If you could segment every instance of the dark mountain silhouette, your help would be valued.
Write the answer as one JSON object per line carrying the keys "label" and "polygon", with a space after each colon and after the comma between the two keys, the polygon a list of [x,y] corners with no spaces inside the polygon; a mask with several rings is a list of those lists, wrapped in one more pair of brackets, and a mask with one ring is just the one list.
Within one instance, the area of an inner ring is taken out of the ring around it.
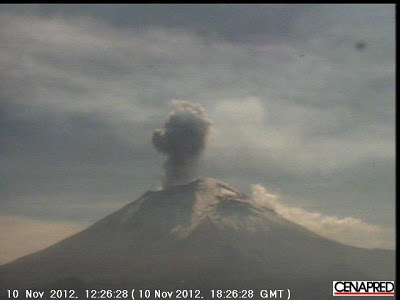
{"label": "dark mountain silhouette", "polygon": [[261,206],[230,186],[210,178],[202,178],[186,185],[177,186],[164,190],[147,192],[137,200],[99,221],[85,230],[39,252],[26,256],[0,267],[0,285],[7,289],[14,287],[23,288],[75,288],[79,290],[94,288],[134,288],[165,289],[190,288],[201,289],[205,300],[209,298],[209,289],[291,289],[293,299],[332,299],[332,280],[394,280],[395,251],[377,249],[369,250],[344,245],[324,238],[280,216],[274,211]]}

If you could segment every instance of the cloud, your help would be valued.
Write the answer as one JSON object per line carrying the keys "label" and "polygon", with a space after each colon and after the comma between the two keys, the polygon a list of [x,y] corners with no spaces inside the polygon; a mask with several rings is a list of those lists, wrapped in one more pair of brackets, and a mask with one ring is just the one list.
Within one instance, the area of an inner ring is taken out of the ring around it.
{"label": "cloud", "polygon": [[0,265],[11,261],[17,258],[37,251],[47,247],[63,239],[84,229],[85,227],[76,223],[68,222],[55,222],[34,220],[32,219],[15,216],[2,216],[0,219],[0,239],[1,243],[0,254]]}
{"label": "cloud", "polygon": [[[237,138],[247,140],[258,152],[273,150],[272,160],[280,160],[283,166],[298,171],[318,171],[338,168],[362,160],[394,156],[394,133],[388,121],[394,120],[394,57],[388,56],[392,42],[388,35],[385,43],[375,39],[379,32],[369,39],[368,58],[355,53],[352,40],[348,47],[339,43],[336,48],[331,46],[343,35],[357,36],[358,31],[352,27],[348,34],[343,32],[342,25],[332,21],[329,9],[311,7],[298,14],[298,26],[291,28],[296,33],[311,26],[307,19],[320,14],[331,24],[329,37],[321,30],[313,30],[303,43],[293,38],[282,44],[273,38],[259,45],[226,42],[222,39],[210,43],[204,37],[189,30],[151,26],[143,28],[114,27],[103,21],[74,14],[74,18],[25,17],[3,13],[0,40],[5,47],[0,58],[4,72],[2,92],[7,93],[10,106],[22,105],[25,116],[38,111],[64,118],[79,114],[94,117],[111,126],[117,135],[127,143],[134,140],[124,128],[141,124],[161,114],[160,103],[179,98],[192,98],[211,110],[227,112],[220,115],[225,148],[232,148]],[[270,8],[264,10],[294,12],[293,8],[285,6]],[[246,119],[247,125],[242,122],[248,109],[254,113],[254,120]],[[353,9],[353,13],[367,25],[368,18]],[[303,58],[299,58],[299,51],[307,52]],[[235,112],[230,123],[229,110]],[[382,51],[373,44],[386,47]],[[263,138],[252,139],[261,133]],[[209,101],[215,98],[223,101]],[[386,11],[380,7],[379,13]],[[244,103],[249,107],[243,110]],[[13,35],[7,34],[12,29]]]}
{"label": "cloud", "polygon": [[214,146],[231,150],[239,149],[249,152],[255,157],[263,156],[271,161],[279,161],[282,168],[292,171],[310,172],[319,171],[336,170],[370,160],[379,159],[392,159],[395,154],[394,141],[391,137],[393,129],[382,124],[366,124],[368,132],[364,129],[352,131],[351,127],[342,131],[342,123],[348,119],[347,113],[344,108],[333,108],[329,110],[323,107],[310,106],[294,103],[280,104],[277,100],[258,97],[245,97],[238,99],[223,99],[216,103],[211,114],[215,120],[215,129],[216,135]]}
{"label": "cloud", "polygon": [[279,195],[271,193],[261,184],[252,185],[252,194],[253,200],[262,205],[274,210],[283,217],[291,221],[303,226],[316,233],[327,238],[337,241],[341,243],[364,248],[374,248],[395,249],[393,232],[386,228],[380,226],[369,224],[359,219],[350,217],[341,218],[334,216],[327,216],[317,212],[310,212],[301,208],[288,205],[281,202]]}
{"label": "cloud", "polygon": [[[298,17],[312,6],[308,5],[297,6],[285,5],[259,5],[253,4],[249,5],[243,4],[239,5],[225,4],[204,4],[200,5],[184,4],[172,4],[168,5],[152,4],[116,4],[112,6],[99,4],[95,6],[87,5],[28,5],[23,7],[5,4],[5,9],[21,15],[31,15],[33,11],[38,15],[46,17],[71,18],[88,17],[101,19],[120,30],[153,27],[160,27],[170,30],[182,28],[207,37],[211,39],[216,38],[236,42],[256,43],[258,40],[265,41],[264,33],[268,33],[269,37],[273,36],[280,39],[287,38],[295,38],[291,34],[293,24]],[[251,22],[245,21],[250,19]]]}

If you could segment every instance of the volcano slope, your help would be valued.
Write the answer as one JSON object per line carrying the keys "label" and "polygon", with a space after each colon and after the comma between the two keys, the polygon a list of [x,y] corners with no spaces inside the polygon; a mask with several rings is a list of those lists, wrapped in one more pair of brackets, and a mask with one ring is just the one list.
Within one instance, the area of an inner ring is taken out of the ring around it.
{"label": "volcano slope", "polygon": [[[209,289],[291,289],[292,299],[332,299],[332,280],[394,280],[395,252],[390,250],[364,249],[344,245],[324,238],[280,216],[274,211],[260,205],[230,186],[211,178],[201,178],[191,183],[159,191],[149,191],[137,200],[102,219],[88,228],[46,249],[26,256],[0,267],[0,284],[4,289],[17,288],[47,289],[51,288],[100,289],[142,288],[171,290],[185,288],[200,289],[205,299],[209,299]],[[253,299],[258,299],[257,292]]]}

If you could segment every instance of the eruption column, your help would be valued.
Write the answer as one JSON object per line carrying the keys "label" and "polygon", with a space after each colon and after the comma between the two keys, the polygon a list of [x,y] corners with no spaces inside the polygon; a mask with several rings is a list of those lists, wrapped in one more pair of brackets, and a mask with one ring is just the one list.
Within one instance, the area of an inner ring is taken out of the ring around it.
{"label": "eruption column", "polygon": [[168,156],[164,165],[165,173],[163,183],[164,189],[174,185],[184,184],[189,182],[194,179],[199,159],[205,148],[211,122],[205,115],[204,111],[201,105],[184,100],[177,100],[172,102],[173,110],[169,115],[162,129],[156,129],[153,134],[152,141],[157,151]]}

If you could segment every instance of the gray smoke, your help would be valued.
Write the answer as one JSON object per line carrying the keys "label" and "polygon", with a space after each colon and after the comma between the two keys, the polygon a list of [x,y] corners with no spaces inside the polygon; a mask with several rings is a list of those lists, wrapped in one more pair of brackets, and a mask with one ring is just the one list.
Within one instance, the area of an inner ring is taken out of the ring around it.
{"label": "gray smoke", "polygon": [[200,104],[194,103],[184,100],[177,100],[172,102],[173,110],[169,115],[162,129],[156,129],[153,134],[152,141],[157,151],[166,155],[167,159],[164,165],[165,173],[163,180],[163,184],[164,188],[176,185],[187,183],[194,179],[199,159],[205,147],[211,121],[205,116],[204,111]]}

